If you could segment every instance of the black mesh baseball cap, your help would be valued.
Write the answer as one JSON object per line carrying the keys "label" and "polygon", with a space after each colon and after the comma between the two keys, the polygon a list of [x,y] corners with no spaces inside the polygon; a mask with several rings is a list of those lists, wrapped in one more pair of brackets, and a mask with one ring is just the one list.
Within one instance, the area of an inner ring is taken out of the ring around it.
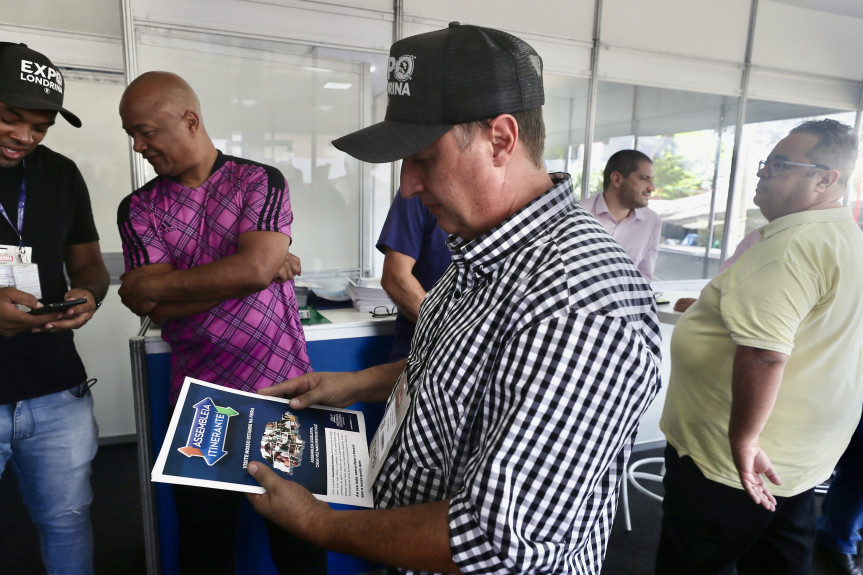
{"label": "black mesh baseball cap", "polygon": [[452,22],[447,29],[417,35],[400,40],[392,46],[388,63],[388,104],[384,121],[332,141],[335,147],[363,161],[375,163],[390,162],[413,155],[443,136],[453,125],[495,117],[500,114],[524,111],[544,105],[541,58],[531,46],[513,35],[497,30]]}
{"label": "black mesh baseball cap", "polygon": [[64,79],[58,68],[46,57],[22,44],[0,42],[0,101],[12,107],[30,110],[43,110],[58,111],[73,127],[81,127],[81,120],[74,114],[62,107],[65,87]]}

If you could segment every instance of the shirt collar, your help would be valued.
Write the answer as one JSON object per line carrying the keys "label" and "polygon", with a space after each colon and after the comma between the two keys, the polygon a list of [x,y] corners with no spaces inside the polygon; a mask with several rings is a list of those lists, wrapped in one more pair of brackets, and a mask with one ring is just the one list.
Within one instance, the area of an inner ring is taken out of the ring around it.
{"label": "shirt collar", "polygon": [[795,226],[811,223],[823,223],[840,221],[853,219],[852,213],[850,207],[845,207],[814,210],[807,210],[786,215],[779,218],[769,223],[761,229],[761,238],[764,239]]}
{"label": "shirt collar", "polygon": [[[225,165],[230,158],[221,151],[217,149],[217,156],[211,168],[206,180],[197,188],[203,187],[209,179]],[[178,189],[189,189],[188,187],[167,176],[158,176],[159,179]]]}
{"label": "shirt collar", "polygon": [[545,229],[562,215],[576,208],[577,204],[570,176],[564,173],[552,173],[553,187],[531,201],[517,212],[481,236],[469,241],[457,236],[450,236],[448,244],[453,255],[453,262],[460,267],[464,267],[480,276],[488,275],[495,270],[527,241],[543,234]]}
{"label": "shirt collar", "polygon": [[[604,196],[604,192],[597,194],[594,205],[595,210],[597,215],[602,214],[606,214],[618,223],[617,221],[608,209]],[[624,220],[628,219],[631,217],[637,220],[641,220],[645,219],[643,212],[645,208],[636,208],[631,210],[631,212]]]}

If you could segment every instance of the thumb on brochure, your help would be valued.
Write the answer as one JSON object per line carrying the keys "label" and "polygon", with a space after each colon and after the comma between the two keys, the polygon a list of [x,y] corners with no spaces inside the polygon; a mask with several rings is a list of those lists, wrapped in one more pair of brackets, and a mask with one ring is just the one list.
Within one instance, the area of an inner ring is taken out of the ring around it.
{"label": "thumb on brochure", "polygon": [[247,470],[267,492],[259,494],[255,493],[248,493],[247,497],[255,509],[260,513],[265,514],[264,511],[272,506],[272,499],[275,495],[276,483],[280,480],[273,471],[267,468],[267,466],[257,462],[249,462]]}
{"label": "thumb on brochure", "polygon": [[276,492],[278,488],[278,482],[282,480],[275,475],[275,473],[264,465],[256,462],[250,462],[246,469],[267,492],[259,494],[255,493],[246,493],[247,498],[254,508],[256,512],[276,523],[280,523],[277,518],[277,509],[279,506],[279,498]]}
{"label": "thumb on brochure", "polygon": [[267,489],[267,483],[272,484],[272,479],[275,478],[275,474],[265,466],[253,461],[248,464],[247,470],[256,480],[261,486]]}

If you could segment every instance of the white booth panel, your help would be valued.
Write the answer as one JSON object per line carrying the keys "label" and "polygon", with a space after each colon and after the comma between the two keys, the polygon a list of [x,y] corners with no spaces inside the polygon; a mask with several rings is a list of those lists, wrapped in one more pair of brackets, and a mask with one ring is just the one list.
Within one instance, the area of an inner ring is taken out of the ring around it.
{"label": "white booth panel", "polygon": [[135,433],[135,423],[131,366],[129,360],[129,335],[137,332],[140,325],[140,319],[123,306],[117,293],[118,286],[111,285],[102,306],[89,322],[75,333],[75,343],[90,378],[95,378],[99,381],[91,389],[94,399],[95,416],[99,427],[99,436],[103,441],[108,438],[126,439]]}
{"label": "white booth panel", "polygon": [[436,21],[432,29],[445,27],[450,21],[459,21],[463,23],[505,30],[519,37],[532,34],[568,39],[578,40],[590,43],[593,37],[594,1],[562,2],[558,0],[535,0],[528,5],[518,0],[439,0],[432,2],[425,0],[405,0],[404,5],[405,20],[421,20]]}
{"label": "white booth panel", "polygon": [[57,66],[100,71],[123,72],[124,66],[121,39],[117,36],[112,36],[55,31],[23,26],[14,26],[3,22],[0,26],[0,37],[3,41],[25,43],[31,48],[45,55]]}
{"label": "white booth panel", "polygon": [[785,3],[763,0],[759,2],[752,56],[752,65],[837,78],[856,79],[863,77],[863,61],[859,56],[863,49],[863,18],[859,18],[789,5]]}
{"label": "white booth panel", "polygon": [[64,107],[74,112],[82,121],[82,127],[77,129],[59,119],[50,130],[44,141],[46,146],[68,157],[76,162],[88,186],[94,217],[100,237],[100,246],[103,253],[122,252],[122,246],[116,223],[117,208],[123,198],[132,191],[132,185],[128,138],[122,128],[118,112],[119,101],[125,86],[123,77],[119,75],[96,75],[71,71],[65,74],[67,90],[64,96]]}
{"label": "white booth panel", "polygon": [[588,42],[574,41],[565,42],[554,39],[524,35],[521,37],[532,46],[543,59],[545,73],[552,73],[586,79],[590,77],[592,50],[592,44]]}
{"label": "white booth panel", "polygon": [[647,52],[608,46],[604,46],[600,49],[597,75],[602,80],[657,87],[733,96],[740,95],[742,80],[742,65],[731,63],[693,59],[682,56]]}
{"label": "white booth panel", "polygon": [[278,6],[299,7],[308,10],[332,11],[334,5],[339,6],[339,10],[346,8],[352,8],[364,10],[375,10],[383,12],[391,12],[393,8],[393,0],[339,0],[336,3],[331,0],[240,0],[245,2],[261,4],[269,4]]}
{"label": "white booth panel", "polygon": [[807,77],[779,71],[772,71],[760,69],[753,69],[750,74],[748,94],[750,99],[758,99],[797,104],[805,106],[821,106],[835,109],[854,110],[859,105],[863,83],[823,77]]}
{"label": "white booth panel", "polygon": [[584,143],[587,104],[589,87],[589,80],[546,73],[544,77],[544,84],[546,100],[543,110],[544,121],[546,126],[546,140],[544,156],[547,161],[551,158],[569,158],[570,165],[547,165],[548,169],[565,171],[574,167],[572,163],[575,159],[576,149]]}
{"label": "white booth panel", "polygon": [[[590,78],[592,43],[587,41],[571,40],[556,38],[525,32],[521,32],[514,28],[509,28],[497,27],[514,35],[531,45],[542,58],[544,72],[584,78]],[[449,22],[417,18],[406,17],[403,28],[403,36],[408,37],[413,35],[435,31],[445,28]]]}
{"label": "white booth panel", "polygon": [[662,359],[660,370],[662,385],[656,396],[640,421],[639,429],[634,442],[636,446],[646,444],[650,447],[665,441],[665,437],[659,426],[660,421],[664,407],[666,392],[670,375],[670,342],[674,326],[667,323],[660,323],[660,329],[662,340]]}
{"label": "white booth panel", "polygon": [[[133,0],[133,17],[136,23],[207,32],[222,32],[249,37],[279,39],[319,45],[347,47],[386,52],[391,44],[393,19],[392,6],[379,0],[369,2],[351,1],[372,8],[359,8],[349,5],[320,2],[273,2],[222,0]],[[384,5],[385,10],[374,9]]]}
{"label": "white booth panel", "polygon": [[[74,30],[78,33],[114,36],[119,38],[121,30],[120,0],[79,0],[72,2],[60,2],[56,0],[27,0],[26,2],[4,3],[3,21],[8,24],[18,24],[32,27],[41,32],[53,30]],[[54,56],[50,60],[59,65]]]}
{"label": "white booth panel", "polygon": [[[747,35],[750,17],[750,0],[724,0],[720,2],[713,0],[654,0],[648,3],[641,0],[603,0],[602,7],[600,41],[605,44],[658,53],[685,55],[689,57],[740,63],[744,60]],[[681,70],[681,77],[687,73]]]}

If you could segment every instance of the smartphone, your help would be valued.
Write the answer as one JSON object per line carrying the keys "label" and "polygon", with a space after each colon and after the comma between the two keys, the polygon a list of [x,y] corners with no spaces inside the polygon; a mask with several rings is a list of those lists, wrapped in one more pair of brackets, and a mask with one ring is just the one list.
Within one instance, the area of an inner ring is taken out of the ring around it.
{"label": "smartphone", "polygon": [[32,309],[28,312],[32,315],[40,315],[59,312],[74,306],[87,302],[87,298],[81,298],[77,299],[47,304],[40,308]]}

